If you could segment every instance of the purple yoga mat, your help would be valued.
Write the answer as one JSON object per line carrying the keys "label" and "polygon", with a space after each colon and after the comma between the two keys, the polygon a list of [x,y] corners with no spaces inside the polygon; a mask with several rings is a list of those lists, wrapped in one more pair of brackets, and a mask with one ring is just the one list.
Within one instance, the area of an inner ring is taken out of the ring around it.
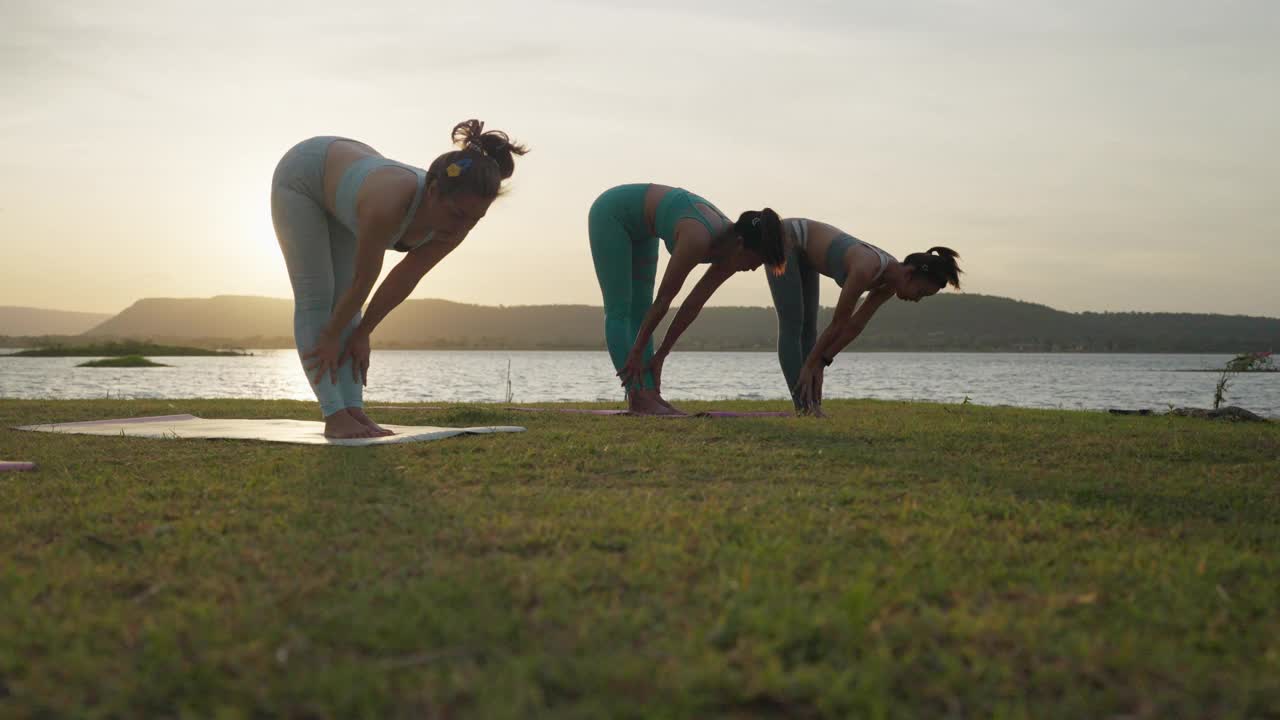
{"label": "purple yoga mat", "polygon": [[31,462],[17,461],[0,461],[0,472],[13,471],[17,472],[26,471],[34,471],[37,467],[35,463]]}
{"label": "purple yoga mat", "polygon": [[700,417],[789,417],[795,414],[791,412],[775,411],[748,411],[744,412],[726,411],[708,411],[695,414]]}
{"label": "purple yoga mat", "polygon": [[551,408],[529,407],[508,407],[503,409],[509,410],[527,412],[544,412],[578,414],[601,415],[628,415],[630,411],[619,409],[598,409],[576,408]]}
{"label": "purple yoga mat", "polygon": [[[674,418],[682,417],[790,417],[793,413],[786,412],[764,411],[743,412],[725,411],[705,411],[683,415],[663,415],[654,417]],[[633,415],[630,411],[618,409],[555,408],[510,407],[505,409],[528,412],[546,412],[610,416],[619,415]]]}

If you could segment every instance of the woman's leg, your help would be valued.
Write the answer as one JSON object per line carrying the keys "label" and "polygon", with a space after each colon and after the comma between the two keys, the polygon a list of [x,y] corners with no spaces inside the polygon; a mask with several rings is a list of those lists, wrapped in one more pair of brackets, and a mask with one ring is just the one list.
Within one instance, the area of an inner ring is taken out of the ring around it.
{"label": "woman's leg", "polygon": [[[632,344],[637,337],[653,301],[659,249],[659,238],[651,237],[632,243],[630,309],[628,331]],[[645,371],[641,386],[630,393],[630,406],[633,411],[660,414],[683,414],[660,396],[652,372]],[[643,360],[646,365],[651,361],[654,350],[654,338],[650,337],[643,350]]]}
{"label": "woman's leg", "polygon": [[807,258],[802,255],[799,263],[802,271],[801,280],[803,291],[804,313],[803,328],[801,334],[801,347],[803,359],[807,359],[816,343],[818,332],[818,327],[820,276],[814,267],[808,262]]}
{"label": "woman's leg", "polygon": [[[273,224],[287,267],[294,296],[294,335],[300,358],[314,348],[323,329],[329,320],[335,300],[333,268],[329,245],[329,231],[326,212],[311,197],[276,182],[272,189],[271,203]],[[356,437],[370,432],[344,411],[345,405],[340,388],[327,375],[315,383],[308,372],[307,377],[326,420],[326,436]]]}
{"label": "woman's leg", "polygon": [[[610,193],[606,193],[593,204],[589,214],[589,238],[594,268],[602,294],[605,316],[605,338],[613,365],[618,372],[624,367],[636,336],[631,326],[631,318],[635,310],[632,305],[636,293],[634,288],[632,239],[623,223],[611,210]],[[640,313],[648,310],[645,304]],[[648,290],[652,294],[652,283]]]}
{"label": "woman's leg", "polygon": [[[334,301],[335,305],[354,281],[357,245],[354,234],[330,215],[328,222],[334,281]],[[349,361],[339,366],[338,386],[346,411],[358,421],[379,435],[390,435],[395,433],[379,426],[363,412],[363,384],[354,374],[354,365]],[[358,309],[342,334],[344,344],[361,321],[361,313]]]}
{"label": "woman's leg", "polygon": [[[606,343],[615,369],[621,371],[637,336],[638,325],[633,319],[637,314],[642,318],[651,304],[656,267],[657,241],[654,237],[633,241],[632,232],[622,219],[631,208],[619,207],[624,202],[643,202],[643,193],[625,193],[616,188],[599,197],[589,212],[589,237],[594,266],[604,302]],[[667,411],[657,400],[651,373],[645,373],[641,387],[630,390],[627,394],[629,408],[637,412],[651,413]],[[654,266],[646,270],[642,263],[651,256]]]}
{"label": "woman's leg", "polygon": [[[639,334],[641,327],[653,301],[659,249],[659,240],[655,236],[631,243],[631,289],[629,305],[628,332],[632,345]],[[646,368],[651,360],[654,350],[653,338],[651,336],[643,349],[643,358]],[[646,371],[643,377],[642,389],[654,389],[656,385],[651,372]]]}
{"label": "woman's leg", "polygon": [[[801,268],[801,253],[793,249],[788,258],[785,273],[777,277],[771,273],[766,274],[778,321],[777,355],[789,392],[794,399],[793,389],[798,381],[803,362],[807,356],[805,345],[806,298],[804,277],[806,268]],[[816,278],[812,284],[817,288]],[[813,339],[807,347],[812,348]]]}

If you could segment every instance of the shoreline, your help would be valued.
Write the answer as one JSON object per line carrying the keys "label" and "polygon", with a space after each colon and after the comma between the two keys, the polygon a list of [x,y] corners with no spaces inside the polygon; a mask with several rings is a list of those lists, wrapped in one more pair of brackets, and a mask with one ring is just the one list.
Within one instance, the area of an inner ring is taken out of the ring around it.
{"label": "shoreline", "polygon": [[[841,397],[824,400],[824,409],[853,405],[892,406],[921,409],[926,408],[963,411],[970,408],[994,411],[1060,413],[1089,416],[1139,416],[1148,418],[1177,416],[1169,406],[1139,408],[1117,407],[1093,408],[1038,407],[1003,404],[986,404],[974,401],[950,402],[919,399],[902,400],[863,397],[859,398]],[[568,414],[581,410],[625,410],[626,404],[621,401],[575,400],[518,402],[494,401],[380,401],[365,403],[364,408],[369,414],[381,411],[412,411],[428,413],[463,411],[498,413],[544,409]],[[134,397],[62,398],[17,398],[0,396],[0,402],[12,403],[65,405],[114,403],[163,404],[169,408],[208,403],[229,403],[301,408],[312,411],[316,408],[316,401],[285,398],[179,398]],[[786,398],[687,400],[674,399],[670,401],[681,409],[690,408],[689,414],[726,409],[745,412],[787,412],[789,418],[823,421],[796,415],[792,403]],[[1256,413],[1270,423],[1280,422],[1280,414]],[[1197,406],[1178,406],[1179,410],[1211,410]],[[1248,410],[1247,406],[1229,402],[1222,405]]]}

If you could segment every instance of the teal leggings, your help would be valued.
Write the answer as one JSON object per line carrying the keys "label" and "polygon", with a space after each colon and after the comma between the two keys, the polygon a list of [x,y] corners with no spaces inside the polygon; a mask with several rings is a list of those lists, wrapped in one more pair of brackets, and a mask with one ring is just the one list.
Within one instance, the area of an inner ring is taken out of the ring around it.
{"label": "teal leggings", "polygon": [[[604,304],[606,342],[615,370],[621,370],[633,345],[653,300],[659,249],[659,239],[649,235],[644,218],[644,199],[649,185],[633,184],[615,187],[602,194],[593,204],[589,212],[588,225],[591,253]],[[643,388],[651,389],[655,387],[652,374],[646,371],[643,381]],[[654,351],[651,338],[644,350],[644,361],[648,363]]]}
{"label": "teal leggings", "polygon": [[[282,158],[273,177],[271,199],[273,225],[286,263],[295,299],[294,318],[295,340],[300,357],[314,348],[337,302],[354,281],[356,240],[352,233],[325,210],[323,203],[323,168],[326,149],[333,138],[315,138],[296,145]],[[327,374],[318,384],[308,379],[326,417],[346,408],[363,406],[361,384],[352,378],[352,365],[348,362],[338,369],[338,382],[334,383]],[[358,311],[342,335],[344,342],[361,319]]]}
{"label": "teal leggings", "polygon": [[781,277],[766,273],[778,320],[777,353],[787,384],[798,409],[800,404],[795,401],[794,389],[804,362],[811,352],[816,342],[819,305],[819,274],[808,261],[805,252],[794,247],[787,260],[786,271]]}

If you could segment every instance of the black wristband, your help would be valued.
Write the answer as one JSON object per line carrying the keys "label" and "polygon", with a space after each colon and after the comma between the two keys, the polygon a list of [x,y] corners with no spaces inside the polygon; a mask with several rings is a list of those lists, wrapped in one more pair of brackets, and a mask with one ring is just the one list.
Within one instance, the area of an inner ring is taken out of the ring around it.
{"label": "black wristband", "polygon": [[824,366],[829,366],[833,363],[833,359],[823,356],[821,358],[824,364]]}

